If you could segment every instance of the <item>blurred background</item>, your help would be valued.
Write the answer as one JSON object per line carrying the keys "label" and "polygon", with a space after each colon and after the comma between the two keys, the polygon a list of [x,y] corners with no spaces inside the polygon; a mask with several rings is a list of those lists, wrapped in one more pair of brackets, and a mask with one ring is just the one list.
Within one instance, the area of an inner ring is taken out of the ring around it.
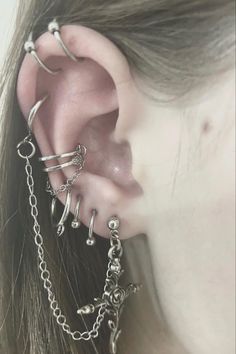
{"label": "blurred background", "polygon": [[6,52],[13,30],[14,23],[16,12],[16,11],[18,0],[0,0],[0,70],[5,56]]}

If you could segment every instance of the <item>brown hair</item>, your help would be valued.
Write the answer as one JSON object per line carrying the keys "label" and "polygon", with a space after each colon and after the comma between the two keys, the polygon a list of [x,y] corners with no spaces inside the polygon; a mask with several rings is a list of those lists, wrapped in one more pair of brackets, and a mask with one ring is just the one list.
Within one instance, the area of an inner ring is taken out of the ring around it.
{"label": "brown hair", "polygon": [[[209,79],[232,67],[234,59],[234,0],[228,0],[91,0],[20,0],[14,36],[1,76],[0,93],[2,108],[0,163],[1,168],[0,193],[1,202],[0,215],[0,280],[1,284],[0,325],[0,351],[5,354],[40,353],[106,353],[108,336],[105,325],[102,329],[101,336],[92,343],[74,342],[58,328],[49,312],[46,294],[43,290],[37,269],[36,254],[32,232],[23,162],[16,156],[16,145],[26,134],[25,124],[17,103],[16,90],[17,75],[24,55],[23,44],[32,29],[36,38],[46,30],[48,22],[56,16],[60,23],[78,23],[94,29],[111,39],[125,55],[135,76],[156,92],[156,100],[159,93],[177,96],[181,96],[205,83]],[[49,218],[49,201],[45,191],[45,177],[35,162],[33,166],[36,192],[39,200],[40,220],[45,241],[47,259],[57,294],[72,326],[81,330],[86,329],[83,320],[75,314],[79,305],[88,303],[102,291],[107,261],[108,242],[99,238],[96,248],[88,251],[85,242],[86,228],[81,228],[79,237],[74,230],[68,230],[63,238],[59,239],[53,233]],[[87,317],[86,322],[89,328],[94,318]]]}

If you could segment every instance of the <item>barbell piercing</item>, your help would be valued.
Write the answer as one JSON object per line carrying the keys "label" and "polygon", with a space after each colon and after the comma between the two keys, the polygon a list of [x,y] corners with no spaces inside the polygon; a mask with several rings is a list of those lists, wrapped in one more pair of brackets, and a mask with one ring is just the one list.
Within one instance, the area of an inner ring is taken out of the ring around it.
{"label": "barbell piercing", "polygon": [[29,36],[27,41],[25,42],[24,47],[24,48],[27,53],[32,55],[40,66],[48,73],[54,75],[58,74],[61,70],[62,69],[53,70],[51,69],[43,63],[43,62],[39,57],[37,53],[35,44],[33,40],[33,36],[32,31]]}
{"label": "barbell piercing", "polygon": [[50,33],[54,35],[59,44],[67,56],[71,59],[76,62],[80,61],[79,60],[68,48],[63,41],[61,37],[60,27],[59,24],[56,19],[53,19],[48,25],[48,30]]}

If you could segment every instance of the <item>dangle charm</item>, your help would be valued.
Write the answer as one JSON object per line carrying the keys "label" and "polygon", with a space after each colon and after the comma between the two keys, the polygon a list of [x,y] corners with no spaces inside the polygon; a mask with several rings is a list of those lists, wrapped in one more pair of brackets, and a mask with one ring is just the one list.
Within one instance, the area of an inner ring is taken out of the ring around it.
{"label": "dangle charm", "polygon": [[120,278],[124,272],[121,266],[120,260],[123,253],[123,249],[119,237],[119,233],[118,231],[120,222],[118,218],[115,216],[108,220],[108,227],[110,230],[110,244],[111,246],[108,253],[109,262],[105,282],[104,291],[101,298],[94,298],[94,304],[89,304],[84,306],[77,310],[77,313],[81,315],[93,314],[98,309],[105,308],[107,316],[109,316],[108,325],[111,331],[109,349],[110,354],[117,354],[117,342],[121,333],[121,329],[119,329],[119,322],[124,306],[124,302],[130,295],[135,293],[140,290],[142,284],[137,284],[129,283],[127,287],[122,287],[119,283]]}

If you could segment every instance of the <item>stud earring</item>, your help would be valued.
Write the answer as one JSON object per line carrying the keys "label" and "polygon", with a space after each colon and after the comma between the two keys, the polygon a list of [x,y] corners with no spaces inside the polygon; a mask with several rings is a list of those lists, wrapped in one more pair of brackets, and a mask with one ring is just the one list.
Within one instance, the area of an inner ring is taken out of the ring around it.
{"label": "stud earring", "polygon": [[78,62],[80,59],[77,58],[68,48],[63,41],[61,37],[60,27],[59,24],[56,19],[53,19],[48,25],[48,30],[50,33],[54,35],[59,44],[67,56],[71,59],[76,62]]}
{"label": "stud earring", "polygon": [[88,235],[88,239],[86,240],[86,244],[89,246],[94,246],[96,242],[95,238],[93,234],[94,226],[95,222],[95,218],[97,214],[97,210],[93,208],[91,217],[90,221]]}
{"label": "stud earring", "polygon": [[74,218],[71,224],[71,227],[75,229],[79,228],[81,224],[80,220],[79,219],[79,214],[81,203],[81,198],[82,200],[81,196],[78,196],[77,202],[76,205],[74,214]]}
{"label": "stud earring", "polygon": [[27,53],[32,55],[40,66],[48,73],[54,75],[58,74],[61,70],[60,69],[56,70],[52,70],[47,66],[42,61],[37,54],[36,49],[35,42],[34,44],[32,37],[33,39],[32,31],[29,36],[27,41],[26,42],[25,41],[24,48]]}

